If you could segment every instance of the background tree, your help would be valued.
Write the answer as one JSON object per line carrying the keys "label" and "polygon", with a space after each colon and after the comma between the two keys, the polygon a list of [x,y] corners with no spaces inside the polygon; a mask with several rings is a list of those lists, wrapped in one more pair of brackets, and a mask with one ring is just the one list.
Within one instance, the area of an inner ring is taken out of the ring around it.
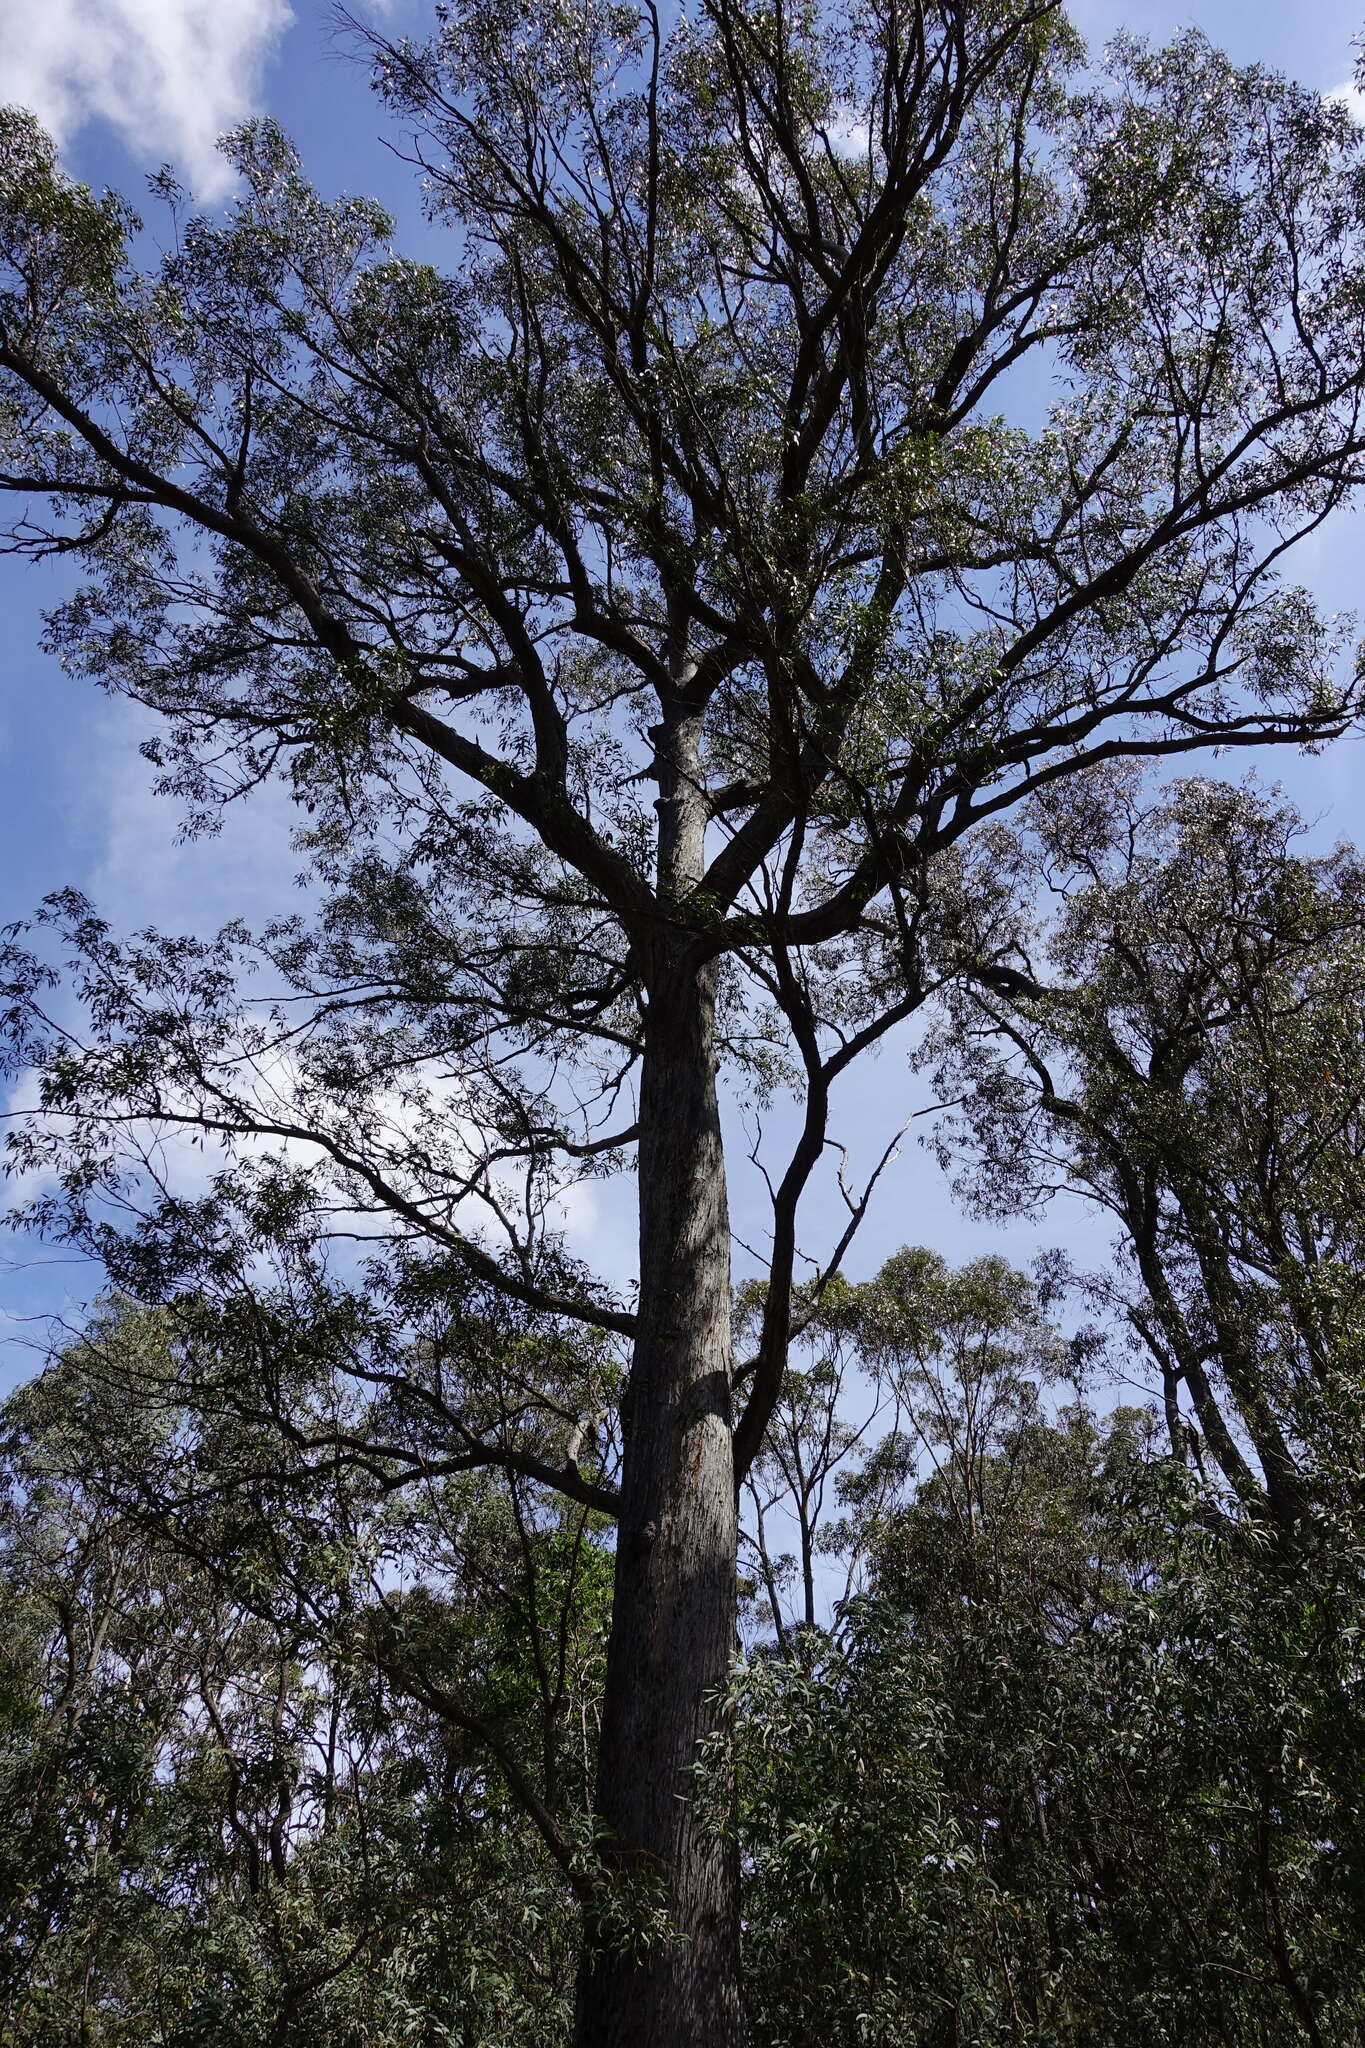
{"label": "background tree", "polygon": [[[1224,785],[1188,781],[1156,798],[1108,778],[1098,789],[1044,806],[1020,874],[1032,917],[1013,964],[999,963],[960,1011],[949,1064],[976,1086],[964,1118],[977,1146],[976,1196],[988,1205],[1013,1206],[1060,1186],[1098,1204],[1119,1223],[1119,1268],[1091,1283],[1102,1306],[1121,1315],[1158,1380],[1173,1454],[1198,1461],[1245,1506],[1265,1508],[1288,1534],[1310,1511],[1358,1512],[1365,1146],[1365,873],[1353,848],[1314,858],[1303,848],[1304,824],[1283,800]],[[1044,881],[1061,896],[1055,919],[1037,918]],[[992,1033],[989,1047],[967,1021],[972,1008]]]}
{"label": "background tree", "polygon": [[[1098,84],[1051,0],[958,0],[801,14],[714,0],[664,30],[656,13],[467,1],[425,46],[365,37],[450,250],[450,272],[396,256],[377,207],[316,196],[277,129],[257,124],[228,143],[247,195],[222,223],[177,217],[170,253],[139,272],[124,204],[74,187],[26,118],[8,117],[0,146],[0,484],[16,501],[11,545],[79,556],[92,579],[50,627],[69,663],[163,714],[152,755],[197,820],[279,772],[304,804],[319,914],[249,941],[113,943],[79,904],[63,905],[88,1016],[74,1032],[43,1017],[43,965],[19,954],[9,970],[16,1062],[38,1065],[58,1187],[39,1217],[99,1254],[138,1299],[215,1302],[246,1329],[273,1257],[280,1310],[327,1292],[326,1240],[381,1231],[364,1326],[248,1330],[238,1395],[251,1418],[280,1414],[274,1379],[336,1338],[334,1407],[345,1410],[355,1361],[401,1382],[420,1322],[444,1371],[446,1298],[472,1279],[550,1324],[549,1378],[468,1413],[415,1372],[405,1411],[427,1410],[443,1463],[498,1469],[618,1523],[597,1809],[612,1858],[656,1890],[670,1938],[623,1944],[607,1907],[588,1926],[579,2009],[582,2042],[734,2042],[739,2028],[737,1862],[685,1793],[735,1641],[736,1494],[779,1398],[790,1333],[798,1202],[821,1161],[833,1084],[975,949],[993,885],[981,828],[1096,762],[1339,733],[1358,708],[1330,625],[1276,575],[1285,550],[1341,503],[1358,476],[1365,341],[1355,137],[1345,111],[1188,39],[1165,55],[1121,42]],[[731,1256],[718,1072],[791,1084],[799,1101],[795,1149],[775,1164],[764,1329],[736,1388],[730,1337]],[[576,1171],[633,1170],[639,1190],[638,1300],[628,1309],[556,1244],[555,1199]],[[129,1169],[126,1137],[147,1128],[212,1133],[239,1154],[203,1200],[157,1186],[155,1148]],[[618,1413],[568,1412],[556,1359],[574,1326],[630,1344]],[[252,960],[269,965],[276,1006],[238,985]],[[377,1461],[341,1424],[340,1463]],[[418,1470],[386,1434],[379,1469]]]}
{"label": "background tree", "polygon": [[[886,1517],[948,1456],[959,1481],[950,1498],[972,1527],[980,1512],[979,1493],[987,1472],[999,1475],[999,1445],[1007,1423],[1041,1415],[1046,1392],[1066,1373],[1083,1378],[1098,1333],[1079,1331],[1066,1343],[1045,1312],[1053,1289],[1045,1270],[1040,1283],[991,1255],[952,1271],[940,1256],[920,1247],[897,1252],[867,1283],[849,1284],[839,1276],[803,1309],[796,1354],[810,1363],[788,1366],[763,1446],[745,1482],[749,1514],[743,1540],[757,1567],[753,1590],[763,1622],[787,1651],[797,1630],[825,1627],[865,1586]],[[741,1330],[761,1306],[761,1291],[754,1288],[739,1305]],[[775,1548],[789,1529],[798,1547],[788,1554]]]}
{"label": "background tree", "polygon": [[7,1621],[3,1695],[0,2038],[19,2044],[237,2042],[242,2036],[329,2048],[380,2041],[561,2042],[570,2023],[578,1921],[571,1888],[524,1809],[538,1798],[587,1813],[610,1583],[609,1558],[570,1529],[533,1530],[481,1476],[442,1479],[424,1492],[422,1513],[362,1485],[270,1484],[265,1458],[248,1455],[231,1409],[207,1428],[203,1363],[193,1406],[181,1405],[189,1375],[164,1316],[113,1309],[43,1377],[7,1403],[0,1581]]}
{"label": "background tree", "polygon": [[[825,1534],[833,1565],[861,1557],[865,1589],[818,1630],[782,1628],[736,1675],[747,2014],[756,2043],[1124,2043],[1214,2038],[1234,2045],[1347,2042],[1363,2023],[1355,1956],[1365,1907],[1359,1786],[1362,1565],[1359,1512],[1322,1513],[1286,1547],[1263,1500],[1244,1503],[1190,1457],[1187,1439],[1164,1449],[1158,1412],[1058,1402],[1058,1365],[1095,1367],[1046,1317],[1047,1293],[997,1259],[950,1272],[924,1252],[902,1252],[858,1296],[861,1345],[910,1384],[913,1429],[866,1453],[866,1476],[841,1470],[845,1519]],[[1331,1451],[1348,1471],[1352,1450],[1339,1430]],[[825,1438],[818,1425],[808,1431],[807,1471]]]}

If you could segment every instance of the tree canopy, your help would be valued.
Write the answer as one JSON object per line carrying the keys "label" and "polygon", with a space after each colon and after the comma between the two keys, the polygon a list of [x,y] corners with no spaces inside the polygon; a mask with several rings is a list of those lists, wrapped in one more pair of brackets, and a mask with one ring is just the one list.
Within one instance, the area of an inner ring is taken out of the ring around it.
{"label": "tree canopy", "polygon": [[[194,830],[279,777],[298,801],[307,904],[259,933],[117,936],[80,897],[59,894],[4,953],[8,1059],[39,1091],[11,1159],[38,1178],[29,1220],[98,1257],[116,1289],[168,1321],[173,1397],[193,1420],[146,1450],[194,1525],[244,1497],[255,1525],[324,1553],[356,1490],[400,1506],[488,1489],[565,1635],[598,1516],[613,1522],[610,1617],[590,1799],[557,1734],[530,1766],[497,1702],[434,1677],[447,1615],[430,1609],[374,1654],[392,1682],[482,1748],[580,1909],[579,2048],[740,2040],[740,1848],[693,1787],[697,1754],[718,1754],[738,1612],[739,1493],[780,1459],[792,1347],[818,1323],[895,1140],[844,1193],[846,1214],[798,1269],[800,1202],[822,1179],[837,1083],[929,1005],[958,1022],[948,1065],[985,1030],[1016,1048],[1041,1102],[969,1072],[972,1104],[1002,1103],[991,1146],[1078,1132],[1075,1177],[1116,1209],[1144,1265],[1130,1323],[1162,1361],[1171,1437],[1193,1429],[1242,1506],[1300,1525],[1311,1402],[1350,1408],[1335,1271],[1350,1225],[1299,1227],[1279,1157],[1187,1153],[1132,1035],[1188,978],[1176,919],[1143,952],[1145,870],[1120,884],[1092,813],[1114,773],[1217,749],[1328,742],[1358,719],[1362,685],[1339,626],[1285,577],[1288,551],[1351,498],[1365,451],[1364,185],[1348,111],[1188,34],[1164,52],[1121,37],[1095,69],[1053,0],[875,0],[838,11],[707,0],[690,10],[456,0],[423,43],[356,26],[429,216],[420,261],[373,202],[319,195],[278,126],[252,122],[225,142],[243,194],[219,219],[192,214],[168,173],[154,181],[161,251],[124,200],[80,187],[23,112],[0,123],[0,475],[11,549],[74,561],[85,580],[48,626],[67,665],[159,715],[148,758]],[[1336,969],[1311,988],[1290,956],[1318,914],[1294,880],[1235,968],[1265,974],[1286,1026],[1267,1065],[1244,1003],[1243,1089],[1302,1088]],[[737,1101],[789,1102],[761,1166],[769,1196],[752,1342],[735,1356],[727,1152]],[[631,1175],[640,1221],[634,1281],[588,1270],[564,1228],[576,1182]],[[1059,819],[1083,849],[1055,989],[1030,973],[1023,874],[1051,861]],[[537,1606],[527,1634],[526,1710],[566,1712],[569,1666],[545,1662]],[[1200,1038],[1179,1081],[1181,1116],[1221,1099]],[[165,1163],[176,1136],[218,1148],[196,1191]],[[231,1471],[197,1491],[200,1430]],[[1310,1196],[1344,1219],[1347,1181]],[[1248,822],[1249,873],[1274,827]]]}

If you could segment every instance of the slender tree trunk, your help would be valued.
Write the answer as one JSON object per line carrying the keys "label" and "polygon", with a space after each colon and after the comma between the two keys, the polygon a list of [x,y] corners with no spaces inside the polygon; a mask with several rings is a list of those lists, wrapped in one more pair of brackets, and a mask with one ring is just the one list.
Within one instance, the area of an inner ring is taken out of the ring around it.
{"label": "slender tree trunk", "polygon": [[[622,1495],[599,1765],[598,1816],[607,1833],[609,1860],[624,1874],[655,1882],[672,1929],[664,1939],[632,1949],[612,1943],[610,1926],[589,1928],[579,1987],[578,2044],[582,2048],[735,2048],[740,2039],[737,1851],[696,1816],[690,1772],[701,1739],[714,1725],[735,1642],[737,1529],[731,1417],[730,1243],[715,1071],[713,968],[686,967],[681,943],[652,972],[640,1096],[640,1291],[638,1332],[625,1411]],[[675,882],[700,860],[700,826],[688,813],[690,771],[672,784],[662,776],[661,860],[675,859]],[[689,735],[684,727],[674,759],[685,762]]]}

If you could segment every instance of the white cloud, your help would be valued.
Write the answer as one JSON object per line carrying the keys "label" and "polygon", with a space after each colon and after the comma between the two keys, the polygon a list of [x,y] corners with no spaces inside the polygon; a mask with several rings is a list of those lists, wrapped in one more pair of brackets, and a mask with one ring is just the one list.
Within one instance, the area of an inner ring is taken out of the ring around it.
{"label": "white cloud", "polygon": [[1355,84],[1348,82],[1323,95],[1328,104],[1341,104],[1357,126],[1365,126],[1365,91]]}
{"label": "white cloud", "polygon": [[[467,1085],[458,1077],[437,1071],[401,1089],[384,1089],[367,1105],[361,1124],[319,1102],[293,1052],[277,1047],[246,1051],[255,1028],[244,1014],[238,1052],[222,1054],[224,1085],[247,1119],[331,1133],[369,1162],[405,1196],[441,1216],[440,1177],[469,1173],[500,1138],[471,1110]],[[234,1136],[204,1130],[195,1123],[197,1099],[177,1085],[162,1086],[167,1116],[131,1119],[119,1129],[119,1159],[123,1170],[145,1177],[144,1196],[153,1188],[188,1202],[208,1194],[215,1176],[234,1161],[264,1163],[275,1160],[331,1180],[333,1173],[326,1146],[308,1139],[242,1132]],[[594,1187],[572,1179],[548,1196],[537,1230],[563,1236],[574,1254],[585,1257],[598,1229],[599,1209]],[[18,1076],[0,1110],[0,1132],[10,1129],[60,1136],[69,1125],[64,1112],[44,1112],[40,1074],[30,1067]],[[397,1214],[346,1206],[356,1195],[367,1201],[364,1189],[337,1171],[333,1223],[379,1237],[397,1226]],[[501,1247],[507,1239],[494,1211],[472,1193],[457,1202],[443,1221]],[[19,1204],[56,1192],[62,1183],[59,1167],[45,1161],[24,1172],[10,1172],[9,1194]],[[520,1185],[494,1175],[491,1183],[503,1212],[523,1224]]]}
{"label": "white cloud", "polygon": [[846,106],[836,110],[824,127],[824,134],[835,156],[843,159],[866,162],[871,144],[871,128],[867,117]]}
{"label": "white cloud", "polygon": [[269,783],[224,810],[219,833],[189,842],[176,839],[184,808],[179,797],[155,791],[155,772],[138,753],[138,742],[164,731],[164,721],[123,697],[87,703],[79,734],[73,740],[85,753],[72,798],[91,807],[102,831],[102,849],[80,884],[118,932],[150,927],[205,936],[236,918],[255,928],[304,907],[294,880],[306,862],[292,851],[292,834],[304,821],[281,781]]}
{"label": "white cloud", "polygon": [[270,48],[292,18],[287,0],[9,0],[0,41],[0,102],[27,106],[64,143],[93,118],[109,122],[136,157],[154,167],[164,159],[173,162],[202,202],[219,201],[233,188],[234,175],[214,147],[218,136],[246,116],[257,102],[262,69]]}

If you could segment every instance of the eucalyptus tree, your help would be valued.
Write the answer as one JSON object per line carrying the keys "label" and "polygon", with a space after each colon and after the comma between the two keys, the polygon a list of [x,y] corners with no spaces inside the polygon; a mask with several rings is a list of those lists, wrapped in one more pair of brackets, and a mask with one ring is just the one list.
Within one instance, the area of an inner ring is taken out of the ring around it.
{"label": "eucalyptus tree", "polygon": [[[623,1941],[607,1886],[592,1887],[578,2006],[583,2043],[738,2039],[738,1872],[731,1841],[701,1825],[685,1771],[714,1720],[736,1627],[736,1496],[780,1390],[791,1326],[798,1204],[821,1163],[834,1085],[976,947],[991,821],[1097,761],[1331,737],[1359,708],[1330,624],[1278,577],[1284,552],[1348,496],[1365,446],[1360,186],[1347,113],[1188,36],[1167,53],[1120,41],[1097,74],[1052,0],[877,0],[827,12],[705,0],[689,11],[456,0],[423,45],[361,31],[431,214],[424,259],[402,257],[377,205],[318,197],[279,130],[256,123],[227,142],[245,194],[221,221],[187,217],[164,177],[175,233],[148,269],[126,204],[72,184],[29,119],[7,116],[0,148],[0,484],[15,503],[10,545],[84,563],[90,580],[52,619],[51,642],[72,666],[160,714],[148,752],[197,823],[279,775],[301,803],[320,913],[263,936],[117,945],[82,904],[61,904],[89,1007],[83,1036],[44,1026],[41,961],[12,961],[14,1060],[40,1066],[44,1107],[65,1116],[44,1212],[146,1296],[225,1300],[257,1277],[267,1244],[296,1265],[367,1226],[385,1234],[373,1271],[424,1330],[381,1366],[391,1391],[420,1354],[411,1397],[448,1467],[486,1465],[617,1519],[597,1812],[606,1860],[656,1898],[650,1936]],[[791,1155],[772,1162],[766,1314],[752,1359],[735,1364],[721,1069],[740,1087],[790,1086],[798,1103]],[[441,1300],[473,1277],[528,1313],[519,1392],[466,1413],[442,1392]],[[556,1226],[568,1180],[609,1170],[636,1179],[639,1291],[632,1306],[572,1259]],[[119,1137],[149,1124],[235,1144],[236,1163],[194,1200],[119,1164]],[[590,1391],[568,1399],[558,1365],[578,1330],[607,1346]],[[280,1003],[253,1000],[235,970],[265,958]],[[412,1443],[383,1439],[377,1468],[412,1474]],[[319,1458],[371,1455],[339,1431]],[[288,1348],[259,1338],[264,1382]]]}
{"label": "eucalyptus tree", "polygon": [[[840,1628],[840,1616],[855,1605],[890,1517],[936,1472],[944,1476],[939,1495],[947,1510],[973,1530],[981,1515],[984,1474],[1000,1492],[1000,1442],[1043,1417],[1049,1395],[1065,1380],[1074,1390],[1087,1375],[1100,1333],[1082,1328],[1064,1340],[1047,1313],[1056,1293],[1047,1259],[1032,1278],[991,1254],[954,1270],[932,1250],[906,1247],[861,1285],[837,1277],[797,1311],[802,1327],[764,1441],[745,1481],[747,1515],[741,1553],[752,1568],[753,1624],[760,1644],[769,1631],[786,1654],[800,1629]],[[761,1305],[760,1288],[742,1294],[736,1326],[742,1334]],[[785,1554],[776,1546],[788,1537],[797,1547]]]}
{"label": "eucalyptus tree", "polygon": [[[1360,1540],[1335,1530],[1313,1558],[1257,1541],[1258,1523],[1166,1450],[1156,1413],[1074,1407],[1049,1421],[1005,1397],[970,1471],[953,1454],[881,1517],[870,1548],[868,1594],[848,1608],[839,1634],[797,1637],[788,1655],[753,1655],[737,1672],[734,1691],[742,1763],[738,1826],[745,1853],[746,2014],[755,2043],[875,2043],[881,2048],[1046,2041],[1105,2048],[1211,2038],[1243,2048],[1351,2041],[1365,2018],[1356,1958],[1362,1931],[1359,1642]],[[945,1409],[961,1414],[970,1393],[945,1383]]]}
{"label": "eucalyptus tree", "polygon": [[[345,1469],[283,1476],[278,1441],[251,1446],[238,1403],[208,1400],[209,1361],[187,1371],[185,1318],[111,1303],[45,1372],[0,1406],[0,1600],[7,1626],[0,1668],[0,2037],[42,2048],[79,2038],[104,2043],[287,2041],[330,2047],[440,2035],[475,2048],[515,2039],[554,2048],[571,2024],[576,1906],[529,1812],[537,1794],[585,1809],[610,1583],[610,1558],[572,1522],[538,1531],[484,1472],[438,1478],[414,1502]],[[517,1798],[517,1758],[537,1790]]]}
{"label": "eucalyptus tree", "polygon": [[[1358,1526],[1361,1499],[1365,1153],[1365,869],[1353,848],[1312,855],[1301,819],[1282,798],[1200,781],[1183,781],[1157,799],[1112,775],[1089,793],[1076,789],[1042,808],[1022,871],[1034,929],[1021,931],[1013,963],[997,960],[964,1004],[990,1020],[991,1048],[959,1029],[948,1061],[975,1089],[964,1116],[976,1139],[976,1194],[990,1205],[1009,1208],[1062,1188],[1099,1206],[1117,1225],[1119,1266],[1090,1286],[1123,1321],[1160,1389],[1172,1452],[1201,1466],[1246,1508],[1267,1511],[1287,1533],[1311,1510]],[[1055,918],[1036,919],[1044,872],[1063,896]]]}

